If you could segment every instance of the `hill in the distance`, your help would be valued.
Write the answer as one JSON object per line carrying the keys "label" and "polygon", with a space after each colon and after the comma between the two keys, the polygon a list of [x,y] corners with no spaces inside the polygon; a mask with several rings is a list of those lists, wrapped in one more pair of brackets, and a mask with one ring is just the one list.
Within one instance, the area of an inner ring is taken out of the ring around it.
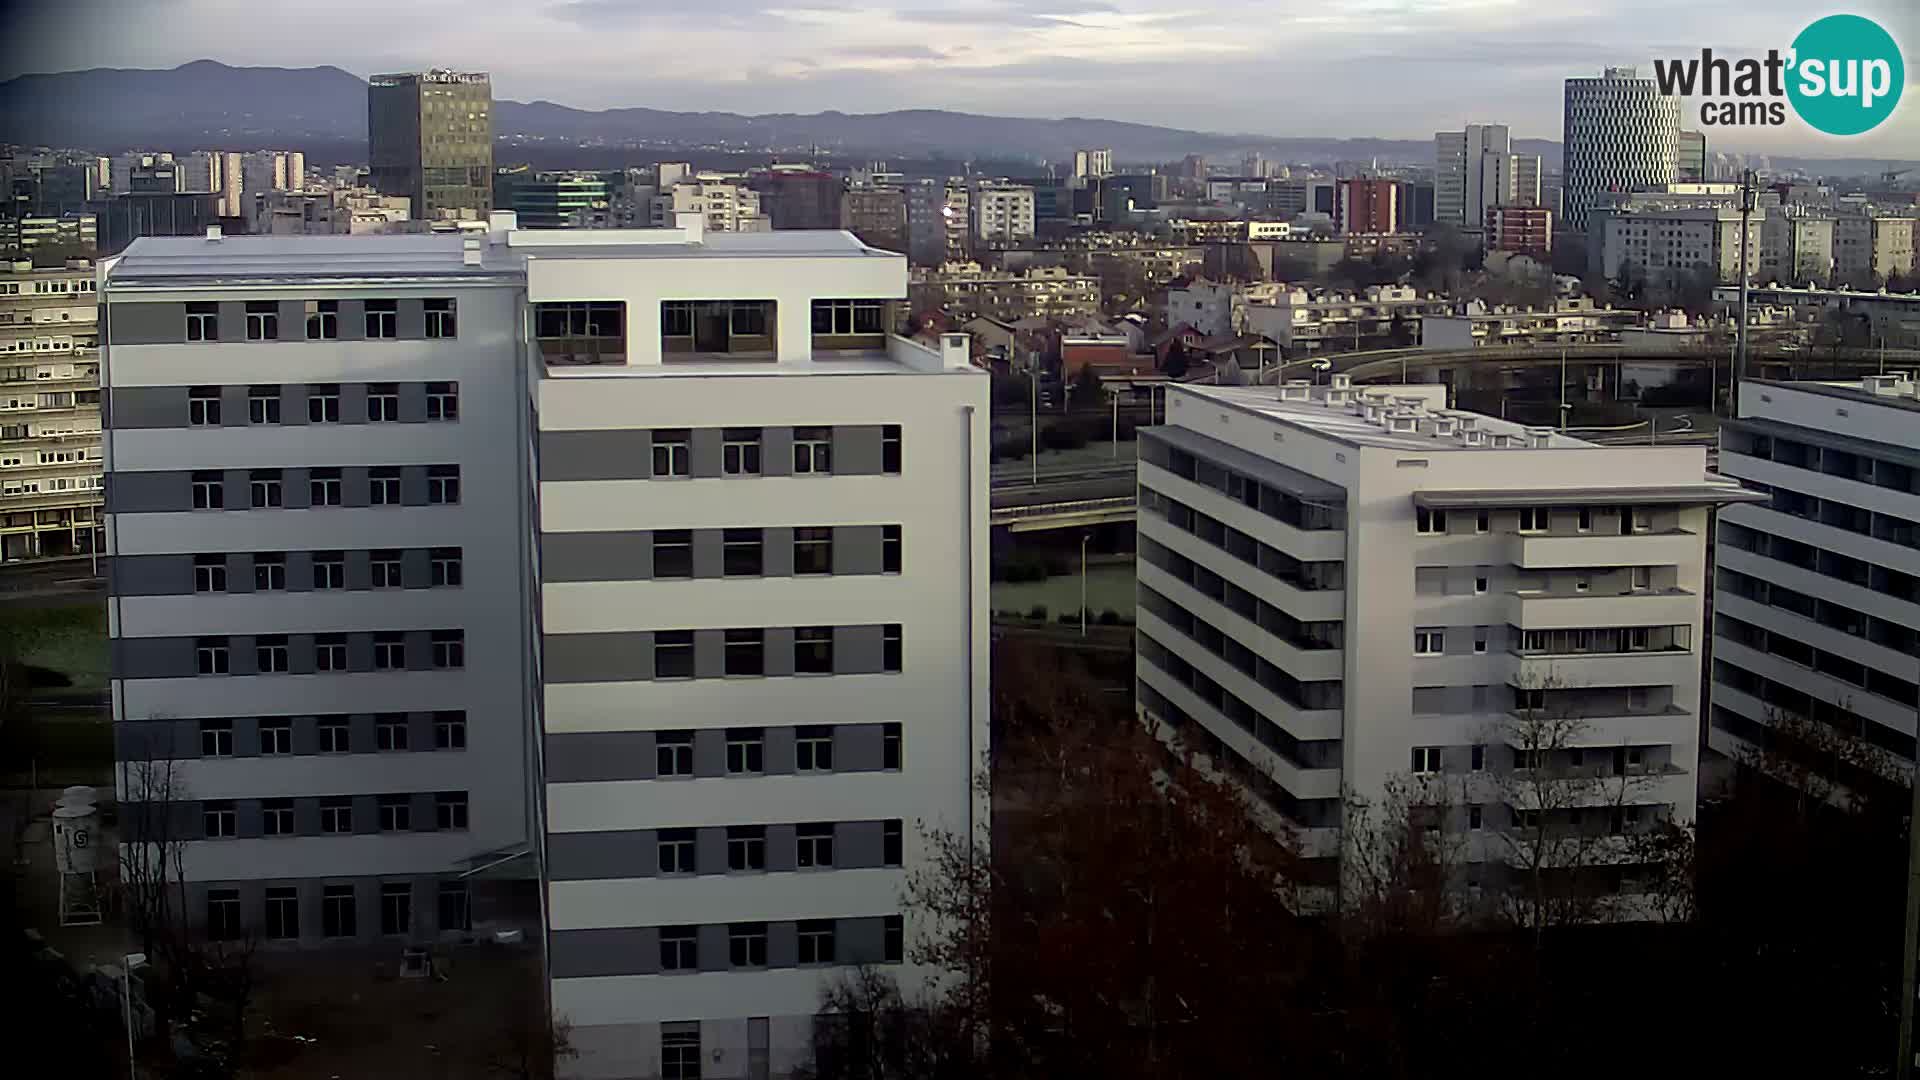
{"label": "hill in the distance", "polygon": [[[1252,150],[1284,163],[1379,160],[1383,163],[1431,163],[1430,140],[1286,138],[1201,132],[1103,119],[998,117],[938,110],[913,110],[866,114],[841,113],[744,115],[724,112],[676,112],[642,108],[583,110],[544,101],[499,100],[495,110],[496,134],[501,140],[658,148],[796,149],[814,146],[838,155],[1061,160],[1077,147],[1111,147],[1123,163],[1162,162],[1199,152],[1225,164]],[[21,76],[0,84],[0,142],[95,149],[321,147],[357,160],[366,139],[366,82],[339,67],[288,68],[236,67],[203,59],[168,70],[102,69]],[[1803,162],[1828,173],[1877,172],[1884,162]],[[1522,139],[1515,149],[1556,161],[1561,150],[1555,141]],[[1783,166],[1801,160],[1775,158]]]}

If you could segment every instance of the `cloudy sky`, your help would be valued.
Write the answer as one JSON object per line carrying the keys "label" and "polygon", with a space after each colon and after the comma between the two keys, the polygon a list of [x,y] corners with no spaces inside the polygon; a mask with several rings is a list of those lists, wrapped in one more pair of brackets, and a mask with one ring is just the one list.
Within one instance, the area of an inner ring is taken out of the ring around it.
{"label": "cloudy sky", "polygon": [[14,15],[0,75],[98,66],[163,67],[201,58],[248,65],[336,65],[357,73],[436,66],[490,70],[497,96],[594,108],[625,105],[748,112],[874,111],[923,107],[1030,116],[1096,116],[1209,130],[1279,135],[1423,137],[1468,121],[1506,121],[1521,135],[1559,138],[1560,79],[1615,63],[1650,67],[1651,58],[1696,55],[1703,45],[1734,56],[1786,47],[1801,27],[1822,13],[1850,11],[1876,18],[1906,44],[1909,87],[1900,114],[1867,138],[1826,141],[1800,127],[1717,138],[1719,148],[1915,157],[1920,143],[1920,0],[1859,0],[1831,9],[1796,0],[1329,0],[1288,4],[1242,0],[897,0],[873,6],[839,0],[102,0],[0,0]]}

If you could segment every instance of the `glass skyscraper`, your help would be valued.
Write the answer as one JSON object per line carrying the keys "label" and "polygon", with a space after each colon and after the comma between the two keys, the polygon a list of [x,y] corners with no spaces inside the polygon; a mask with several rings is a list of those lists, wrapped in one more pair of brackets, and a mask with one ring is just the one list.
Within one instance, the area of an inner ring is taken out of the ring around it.
{"label": "glass skyscraper", "polygon": [[490,80],[487,74],[434,70],[423,73],[375,75],[370,79],[368,97],[370,182],[383,194],[409,197],[414,219],[484,218],[492,208],[492,137]]}

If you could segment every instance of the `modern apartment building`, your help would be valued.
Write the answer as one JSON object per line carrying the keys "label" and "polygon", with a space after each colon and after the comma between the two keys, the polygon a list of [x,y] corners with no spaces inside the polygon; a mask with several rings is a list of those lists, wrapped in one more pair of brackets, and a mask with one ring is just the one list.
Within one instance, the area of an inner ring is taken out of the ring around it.
{"label": "modern apartment building", "polygon": [[1029,186],[997,183],[980,183],[972,188],[973,239],[983,245],[1009,245],[1033,236],[1035,228],[1035,191]]}
{"label": "modern apartment building", "polygon": [[1833,257],[1835,274],[1842,280],[1857,287],[1894,276],[1912,273],[1915,265],[1915,240],[1916,218],[1863,211],[1840,214],[1834,221]]}
{"label": "modern apartment building", "polygon": [[668,227],[686,214],[702,214],[707,232],[771,232],[771,222],[762,210],[761,193],[747,186],[743,178],[735,174],[703,172],[679,178],[669,185],[664,184],[651,201],[652,224],[659,228]]}
{"label": "modern apartment building", "polygon": [[0,562],[96,551],[101,519],[102,464],[100,391],[94,269],[86,260],[76,259],[57,269],[34,269],[30,261],[10,261],[0,276]]}
{"label": "modern apartment building", "polygon": [[910,296],[915,312],[944,311],[962,320],[980,315],[1006,322],[1031,317],[1098,315],[1101,301],[1100,278],[1091,274],[1077,274],[1064,267],[1032,267],[1023,271],[989,269],[972,262],[946,264],[936,270],[914,269]]}
{"label": "modern apartment building", "polygon": [[1830,212],[1806,211],[1786,205],[1769,208],[1762,222],[1760,280],[1785,284],[1810,283],[1824,285],[1831,283],[1835,264],[1835,218]]}
{"label": "modern apartment building", "polygon": [[1719,468],[1761,494],[1764,502],[1723,510],[1717,531],[1710,748],[1736,760],[1767,744],[1767,730],[1783,718],[1832,726],[1869,743],[1902,769],[1914,761],[1916,710],[1920,705],[1920,476],[1920,385],[1904,373],[1846,383],[1746,381],[1739,387],[1739,419],[1723,421]]}
{"label": "modern apartment building", "polygon": [[1399,186],[1395,181],[1376,178],[1355,178],[1338,181],[1336,211],[1336,224],[1341,232],[1363,234],[1390,234],[1399,232]]}
{"label": "modern apartment building", "polygon": [[1502,124],[1469,124],[1461,131],[1435,133],[1436,163],[1434,195],[1434,220],[1467,228],[1486,227],[1491,209],[1503,205],[1532,206],[1541,204],[1541,168],[1539,156],[1512,153],[1509,128]]}
{"label": "modern apartment building", "polygon": [[1653,79],[1640,78],[1632,67],[1607,68],[1601,77],[1570,78],[1565,81],[1561,221],[1564,230],[1585,234],[1590,210],[1606,193],[1627,192],[1675,182],[1678,178],[1679,134],[1679,99],[1662,95]]}
{"label": "modern apartment building", "polygon": [[937,266],[964,258],[970,249],[971,220],[969,190],[961,178],[950,178],[945,181],[926,179],[913,182],[907,189],[908,244],[911,261],[917,266]]}
{"label": "modern apartment building", "polygon": [[[1505,842],[1549,814],[1551,828],[1619,833],[1694,814],[1707,520],[1712,506],[1747,496],[1735,485],[1708,479],[1703,447],[1604,448],[1547,430],[1445,409],[1442,386],[1355,387],[1336,375],[1330,387],[1178,387],[1169,391],[1166,426],[1141,431],[1137,671],[1140,709],[1239,774],[1323,856],[1337,852],[1344,794],[1378,801],[1395,778],[1440,784],[1454,794],[1444,827],[1492,884],[1515,853]],[[1542,769],[1620,783],[1611,802],[1541,807],[1514,779]],[[1527,722],[1542,717],[1559,726],[1551,743],[1534,741]]]}
{"label": "modern apartment building", "polygon": [[[987,809],[970,784],[987,751],[987,379],[969,365],[963,336],[932,349],[889,333],[908,285],[905,259],[836,232],[711,233],[697,214],[673,230],[520,230],[501,212],[485,234],[143,241],[106,269],[116,727],[124,762],[135,767],[163,752],[182,776],[170,821],[184,831],[191,911],[215,933],[257,928],[269,940],[410,942],[504,925],[544,926],[550,1001],[578,1051],[562,1072],[592,1078],[782,1075],[807,1062],[821,986],[851,964],[887,964],[909,986],[931,973],[907,963],[918,933],[901,902],[908,875],[926,862],[921,829],[984,830]],[[137,768],[127,769],[121,797],[138,803]]]}
{"label": "modern apartment building", "polygon": [[368,92],[370,184],[382,193],[407,197],[416,216],[427,221],[454,218],[485,219],[492,205],[493,152],[492,101],[488,74],[434,70],[422,73],[386,74],[370,77]]}
{"label": "modern apartment building", "polygon": [[1742,247],[1742,218],[1738,208],[1715,196],[1669,196],[1650,194],[1592,207],[1588,219],[1588,261],[1591,269],[1613,280],[1630,271],[1651,278],[1673,273],[1688,273],[1704,265],[1718,282],[1739,281],[1743,254],[1748,271],[1758,279],[1761,272],[1765,219],[1761,213],[1752,214],[1745,223],[1746,241]]}
{"label": "modern apartment building", "polygon": [[1520,253],[1542,258],[1550,255],[1552,246],[1552,213],[1548,208],[1540,206],[1498,206],[1489,210],[1486,243],[1487,250]]}

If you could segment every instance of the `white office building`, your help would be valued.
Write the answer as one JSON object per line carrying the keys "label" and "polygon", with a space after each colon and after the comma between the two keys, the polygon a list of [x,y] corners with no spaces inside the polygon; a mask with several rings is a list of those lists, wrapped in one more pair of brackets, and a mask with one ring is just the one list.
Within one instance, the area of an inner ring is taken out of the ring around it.
{"label": "white office building", "polygon": [[935,349],[889,334],[907,290],[906,261],[839,232],[712,233],[691,213],[678,229],[522,232],[498,212],[484,235],[142,239],[107,269],[116,717],[124,761],[134,766],[163,745],[186,777],[171,819],[187,831],[191,911],[217,933],[257,928],[271,941],[406,943],[505,925],[545,925],[549,999],[577,1051],[561,1073],[593,1078],[781,1076],[808,1062],[821,987],[850,964],[885,964],[908,987],[932,974],[906,963],[921,932],[902,902],[927,829],[985,830],[987,810],[970,785],[987,749],[987,386],[957,334]]}
{"label": "white office building", "polygon": [[1746,381],[1739,388],[1739,418],[1723,421],[1719,468],[1762,494],[1767,501],[1723,510],[1717,531],[1710,747],[1736,760],[1766,744],[1766,731],[1782,715],[1835,727],[1881,750],[1903,769],[1914,760],[1916,709],[1920,703],[1920,483],[1920,385],[1902,373],[1846,383]]}
{"label": "white office building", "polygon": [[1678,180],[1679,136],[1679,99],[1662,95],[1654,79],[1640,78],[1633,67],[1607,68],[1602,76],[1565,79],[1562,186],[1562,224],[1567,231],[1586,232],[1589,210],[1608,193],[1627,192],[1669,184]]}
{"label": "white office building", "polygon": [[1512,153],[1509,128],[1502,124],[1469,124],[1461,131],[1436,133],[1435,220],[1467,228],[1483,228],[1490,224],[1490,210],[1504,206],[1536,206],[1541,204],[1541,164],[1539,156]]}
{"label": "white office building", "polygon": [[[1706,527],[1712,506],[1745,495],[1737,486],[1708,479],[1703,447],[1604,448],[1553,432],[1445,409],[1441,386],[1353,387],[1336,375],[1330,387],[1174,387],[1165,426],[1141,431],[1137,672],[1140,709],[1241,776],[1324,857],[1338,852],[1345,794],[1378,802],[1396,777],[1443,784],[1456,802],[1445,824],[1474,863],[1498,869],[1512,853],[1498,841],[1542,811],[1566,816],[1550,825],[1618,833],[1693,816],[1698,752]],[[1622,782],[1613,804],[1542,809],[1517,794],[1514,773],[1536,767]],[[1550,717],[1559,726],[1551,744],[1528,741],[1536,731],[1519,720]]]}

